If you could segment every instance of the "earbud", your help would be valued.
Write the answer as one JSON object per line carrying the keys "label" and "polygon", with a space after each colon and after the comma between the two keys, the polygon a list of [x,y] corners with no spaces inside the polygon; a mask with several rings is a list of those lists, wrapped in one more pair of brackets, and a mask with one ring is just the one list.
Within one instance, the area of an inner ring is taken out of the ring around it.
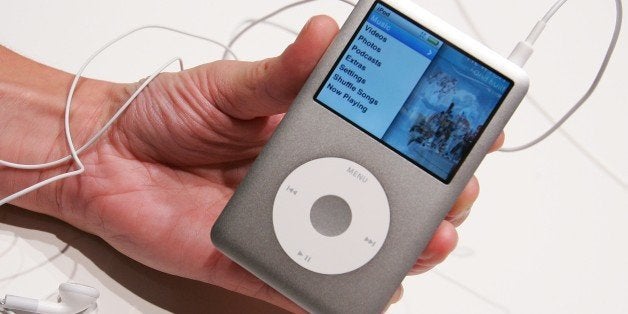
{"label": "earbud", "polygon": [[76,314],[96,305],[96,302],[100,294],[98,290],[92,287],[74,283],[64,283],[59,286],[59,294],[60,302],[52,302],[16,296],[7,295],[2,305],[6,309],[44,314]]}

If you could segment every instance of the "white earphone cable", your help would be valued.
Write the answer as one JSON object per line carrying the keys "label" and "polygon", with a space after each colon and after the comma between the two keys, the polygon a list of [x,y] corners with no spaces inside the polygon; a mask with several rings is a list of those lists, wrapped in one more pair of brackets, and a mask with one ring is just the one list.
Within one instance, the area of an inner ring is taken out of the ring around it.
{"label": "white earphone cable", "polygon": [[[500,152],[518,152],[529,148],[543,141],[547,138],[563,125],[590,97],[596,89],[604,75],[616,47],[621,31],[623,20],[623,8],[621,0],[615,0],[616,8],[615,24],[612,37],[604,58],[594,79],[585,93],[568,111],[565,115],[548,130],[538,137],[527,143],[519,146],[500,149]],[[559,0],[546,15],[542,22],[547,18],[547,22],[554,14],[567,0]],[[528,38],[532,38],[534,40],[530,44],[530,48],[540,33],[539,28],[535,27]],[[517,48],[522,47],[518,45]]]}
{"label": "white earphone cable", "polygon": [[[215,40],[191,33],[160,25],[148,25],[144,26],[138,27],[110,41],[95,52],[87,59],[76,74],[71,89],[71,95],[67,95],[70,102],[73,95],[73,90],[84,71],[91,62],[104,51],[114,44],[136,32],[146,29],[161,29],[170,31],[195,38],[201,39],[217,45],[223,48],[237,60],[235,53],[227,46]],[[23,164],[8,162],[0,159],[0,166],[3,166],[16,169],[31,170],[47,169],[58,166],[67,162],[72,158],[71,154],[57,160],[45,163],[37,164]],[[116,120],[126,107],[122,106],[118,111],[101,130],[91,137],[89,141],[76,151],[80,154],[88,148],[102,136],[106,131]],[[180,65],[183,70],[182,61]],[[130,103],[128,100],[125,104]]]}
{"label": "white earphone cable", "polygon": [[[284,6],[258,19],[249,20],[247,25],[232,37],[227,46],[227,47],[231,48],[235,43],[238,40],[246,33],[250,30],[257,25],[266,21],[280,13],[292,8],[300,6],[318,0],[302,0]],[[342,2],[354,7],[356,4],[351,1],[347,0],[336,0]],[[223,54],[223,59],[227,58],[228,51],[227,48]],[[278,28],[282,28],[281,26],[271,25]]]}
{"label": "white earphone cable", "polygon": [[3,166],[16,169],[31,170],[48,169],[65,163],[72,159],[78,167],[78,169],[49,178],[13,194],[3,199],[0,199],[0,206],[8,203],[24,195],[32,192],[44,186],[67,178],[79,175],[84,172],[85,168],[79,157],[80,154],[96,142],[123,113],[137,97],[148,85],[153,80],[170,65],[179,60],[180,69],[183,70],[183,64],[181,58],[175,58],[167,62],[158,68],[152,75],[148,77],[110,119],[88,142],[78,149],[75,147],[70,128],[70,117],[72,100],[79,81],[84,71],[95,58],[112,45],[132,34],[141,30],[152,28],[168,30],[188,36],[204,40],[217,45],[225,49],[237,60],[235,53],[227,46],[219,42],[209,38],[164,26],[156,25],[147,25],[136,28],[120,36],[109,42],[92,54],[76,73],[68,94],[64,115],[64,127],[67,145],[70,151],[70,155],[52,162],[37,164],[19,164],[0,160],[0,166]]}
{"label": "white earphone cable", "polygon": [[567,1],[568,0],[558,0],[551,8],[542,19],[543,21],[547,23],[559,10]]}
{"label": "white earphone cable", "polygon": [[[41,165],[55,165],[57,162],[61,164],[72,159],[79,168],[73,171],[61,174],[47,179],[0,200],[0,206],[10,202],[13,200],[49,184],[83,173],[85,168],[78,155],[102,136],[108,127],[117,120],[119,116],[146,86],[159,74],[167,67],[180,58],[176,58],[164,64],[143,83],[116,114],[92,139],[92,140],[77,150],[72,139],[70,131],[70,117],[71,103],[78,79],[75,79],[69,93],[64,116],[64,124],[66,140],[71,153],[71,155],[57,161],[46,164],[36,165],[30,165],[33,167],[41,167]],[[31,168],[34,169],[43,169],[41,168]],[[80,77],[78,73],[76,78]]]}

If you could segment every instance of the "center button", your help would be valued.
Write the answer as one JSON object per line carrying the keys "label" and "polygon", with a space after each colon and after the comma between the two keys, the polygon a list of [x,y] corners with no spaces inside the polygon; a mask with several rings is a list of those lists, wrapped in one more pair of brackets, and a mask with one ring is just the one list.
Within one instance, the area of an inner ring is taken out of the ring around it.
{"label": "center button", "polygon": [[310,213],[310,220],[316,231],[325,236],[330,237],[335,237],[340,235],[348,229],[351,223],[352,217],[351,209],[345,200],[340,197],[333,195],[326,195],[316,200],[312,206]]}

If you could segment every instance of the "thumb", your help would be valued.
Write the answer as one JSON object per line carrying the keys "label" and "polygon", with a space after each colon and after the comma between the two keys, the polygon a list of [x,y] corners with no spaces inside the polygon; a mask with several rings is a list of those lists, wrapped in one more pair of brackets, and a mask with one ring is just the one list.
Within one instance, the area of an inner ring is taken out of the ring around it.
{"label": "thumb", "polygon": [[232,117],[246,120],[286,112],[288,108],[338,31],[338,26],[332,18],[325,16],[314,16],[304,27],[295,41],[280,56],[255,62],[229,61],[219,61],[192,69],[191,73],[198,81],[203,93],[219,110]]}

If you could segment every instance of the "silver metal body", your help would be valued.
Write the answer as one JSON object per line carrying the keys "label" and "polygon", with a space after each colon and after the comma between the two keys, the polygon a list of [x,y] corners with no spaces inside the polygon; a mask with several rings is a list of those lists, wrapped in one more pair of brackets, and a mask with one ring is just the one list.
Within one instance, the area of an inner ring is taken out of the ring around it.
{"label": "silver metal body", "polygon": [[[212,230],[212,239],[217,248],[239,264],[310,312],[331,313],[381,313],[397,288],[430,240],[433,234],[527,92],[528,78],[524,71],[497,54],[407,0],[382,1],[511,79],[515,84],[450,183],[445,184],[377,141],[313,100],[315,93],[375,1],[364,0],[359,2],[339,34],[314,71],[285,117],[219,218]],[[278,190],[283,181],[293,170],[309,161],[325,157],[338,157],[354,161],[371,171],[385,189],[390,209],[390,227],[383,246],[374,258],[357,270],[337,275],[324,275],[307,270],[293,261],[280,247],[273,228],[273,203]]]}

